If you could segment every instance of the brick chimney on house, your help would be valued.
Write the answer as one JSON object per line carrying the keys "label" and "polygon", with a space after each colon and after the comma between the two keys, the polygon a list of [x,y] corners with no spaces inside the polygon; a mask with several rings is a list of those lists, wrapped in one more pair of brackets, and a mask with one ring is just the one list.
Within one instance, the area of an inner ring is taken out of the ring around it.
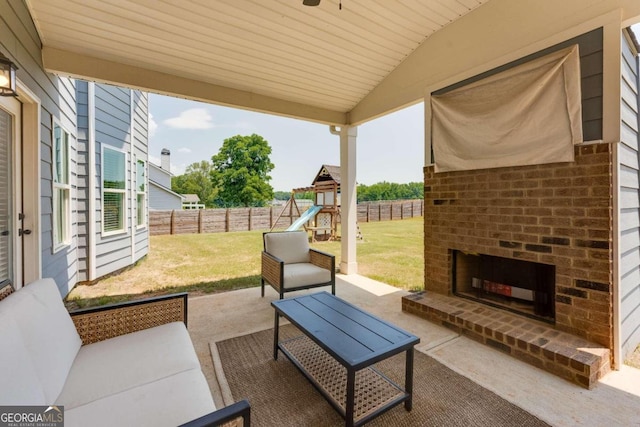
{"label": "brick chimney on house", "polygon": [[170,151],[169,149],[163,148],[161,152],[161,163],[160,167],[164,170],[168,172],[170,172]]}

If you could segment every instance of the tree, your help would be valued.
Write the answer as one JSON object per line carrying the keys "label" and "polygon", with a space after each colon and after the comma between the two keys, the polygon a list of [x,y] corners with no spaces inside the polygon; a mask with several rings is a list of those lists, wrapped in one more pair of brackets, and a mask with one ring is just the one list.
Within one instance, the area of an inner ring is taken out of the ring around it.
{"label": "tree", "polygon": [[189,165],[183,175],[176,176],[172,178],[172,190],[180,194],[197,194],[200,200],[206,207],[214,207],[218,190],[213,184],[211,180],[212,164],[205,160]]}
{"label": "tree", "polygon": [[[291,197],[291,191],[287,192],[288,191],[274,191],[274,200],[288,201]],[[315,196],[315,192],[310,191],[299,193],[295,193],[295,199],[301,199],[314,200]]]}
{"label": "tree", "polygon": [[312,191],[307,191],[300,193],[296,193],[295,198],[298,199],[315,200],[315,193]]}
{"label": "tree", "polygon": [[255,134],[248,136],[237,135],[225,140],[218,154],[212,157],[213,170],[211,174],[212,181],[219,189],[217,203],[225,207],[236,206],[263,206],[273,199],[274,192],[269,182],[271,178],[269,173],[274,167],[270,160],[271,148],[266,140]]}
{"label": "tree", "polygon": [[357,197],[359,202],[364,201],[394,200],[421,199],[424,197],[424,187],[423,183],[415,182],[404,184],[391,183],[384,181],[369,186],[362,184],[357,186]]}
{"label": "tree", "polygon": [[291,192],[283,191],[275,191],[274,194],[274,199],[284,201],[289,200],[289,199],[291,196]]}

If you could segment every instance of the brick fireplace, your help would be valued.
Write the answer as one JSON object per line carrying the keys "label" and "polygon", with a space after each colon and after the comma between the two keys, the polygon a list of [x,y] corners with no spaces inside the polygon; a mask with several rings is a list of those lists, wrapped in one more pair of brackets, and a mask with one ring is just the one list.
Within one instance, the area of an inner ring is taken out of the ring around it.
{"label": "brick fireplace", "polygon": [[[434,173],[433,167],[425,167],[424,233],[425,237],[425,295],[453,296],[455,254],[460,253],[527,261],[552,268],[556,276],[551,301],[553,315],[537,326],[545,336],[574,338],[578,345],[603,348],[607,360],[613,345],[612,326],[612,282],[613,278],[612,219],[612,149],[610,144],[600,143],[575,146],[575,162],[457,172]],[[559,350],[552,356],[553,364],[545,360],[544,349],[551,340],[546,339],[522,343],[505,333],[508,328],[503,327],[499,333],[480,328],[467,321],[450,318],[451,312],[441,318],[479,335],[476,339],[484,342],[488,339],[506,347],[501,349],[537,365],[549,365],[549,370],[557,370],[556,359],[570,369],[560,375],[588,386],[608,368],[610,360],[590,361],[592,366],[584,372],[571,372],[571,362],[568,352],[583,358],[580,350]],[[427,313],[426,317],[436,317],[430,308],[421,307],[416,296],[403,299],[403,310],[417,314]],[[500,313],[489,317],[502,317],[501,311],[487,311],[480,306],[485,313]]]}
{"label": "brick fireplace", "polygon": [[452,272],[453,294],[465,298],[532,318],[548,322],[553,322],[555,305],[555,265],[545,264],[524,260],[500,257],[482,254],[470,254],[455,249],[452,256]]}

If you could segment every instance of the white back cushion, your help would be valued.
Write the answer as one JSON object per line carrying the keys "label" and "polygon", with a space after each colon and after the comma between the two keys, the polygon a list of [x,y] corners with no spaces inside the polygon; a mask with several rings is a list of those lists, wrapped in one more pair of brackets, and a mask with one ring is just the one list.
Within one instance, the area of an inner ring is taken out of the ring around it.
{"label": "white back cushion", "polygon": [[0,351],[0,405],[43,405],[47,404],[42,387],[32,363],[30,355],[25,346],[17,326],[14,321],[6,312],[3,302],[0,306],[0,341],[2,345],[2,351]]}
{"label": "white back cushion", "polygon": [[308,237],[306,231],[294,231],[290,232],[283,232],[265,233],[264,238],[265,248],[266,252],[282,260],[285,264],[298,263],[305,263],[309,262],[309,248]]}
{"label": "white back cushion", "polygon": [[41,279],[22,288],[2,301],[3,307],[6,303],[6,311],[14,320],[17,325],[26,349],[31,358],[32,363],[43,390],[47,404],[54,402],[60,393],[65,382],[70,369],[82,343],[68,312],[64,306],[61,296],[55,283],[52,279]]}

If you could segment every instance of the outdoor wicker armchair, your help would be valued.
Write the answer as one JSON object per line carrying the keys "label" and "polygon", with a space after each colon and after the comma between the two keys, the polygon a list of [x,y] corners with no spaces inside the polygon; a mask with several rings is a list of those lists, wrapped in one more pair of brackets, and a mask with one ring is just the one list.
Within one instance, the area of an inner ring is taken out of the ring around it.
{"label": "outdoor wicker armchair", "polygon": [[310,248],[307,233],[303,231],[294,231],[290,232],[269,232],[263,233],[263,240],[261,290],[263,298],[264,296],[265,283],[269,284],[279,293],[280,299],[284,298],[284,294],[287,292],[324,286],[331,286],[331,293],[335,295],[335,256]]}

